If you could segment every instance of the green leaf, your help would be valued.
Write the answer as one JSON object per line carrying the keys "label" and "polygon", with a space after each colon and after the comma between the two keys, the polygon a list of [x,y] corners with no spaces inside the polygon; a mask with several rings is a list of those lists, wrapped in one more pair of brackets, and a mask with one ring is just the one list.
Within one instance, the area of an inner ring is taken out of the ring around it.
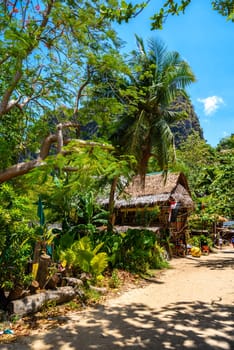
{"label": "green leaf", "polygon": [[104,253],[100,253],[94,256],[90,263],[91,265],[92,272],[95,276],[99,275],[107,268],[108,264],[108,258],[107,254],[103,252]]}

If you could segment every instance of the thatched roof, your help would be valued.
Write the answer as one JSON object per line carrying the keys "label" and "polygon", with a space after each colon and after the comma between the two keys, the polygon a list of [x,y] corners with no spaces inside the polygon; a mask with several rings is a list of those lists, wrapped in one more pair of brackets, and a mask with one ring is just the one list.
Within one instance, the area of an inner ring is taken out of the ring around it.
{"label": "thatched roof", "polygon": [[115,204],[115,208],[124,208],[148,206],[161,203],[166,202],[170,200],[174,200],[181,203],[182,206],[188,208],[193,208],[193,202],[191,198],[189,188],[185,176],[181,173],[169,173],[165,179],[161,173],[158,174],[150,174],[146,175],[144,187],[142,186],[142,182],[140,176],[134,177],[131,183],[127,186],[122,194],[116,199]]}
{"label": "thatched roof", "polygon": [[144,186],[143,188],[142,183],[140,176],[135,176],[132,181],[125,190],[125,192],[134,197],[145,195],[152,195],[166,193],[171,193],[180,182],[188,191],[188,185],[185,176],[181,173],[168,173],[165,178],[162,173],[152,173],[152,174],[146,174]]}

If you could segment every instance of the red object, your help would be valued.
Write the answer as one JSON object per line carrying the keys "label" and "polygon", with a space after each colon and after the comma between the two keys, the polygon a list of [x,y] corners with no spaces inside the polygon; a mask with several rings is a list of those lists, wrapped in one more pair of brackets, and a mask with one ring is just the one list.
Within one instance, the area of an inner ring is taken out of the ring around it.
{"label": "red object", "polygon": [[174,209],[176,209],[177,202],[175,201],[170,201],[170,205],[169,212],[168,221],[170,222],[171,221],[172,211]]}
{"label": "red object", "polygon": [[175,201],[171,201],[170,204],[170,209],[175,209],[177,204],[177,202]]}
{"label": "red object", "polygon": [[209,254],[209,246],[202,246],[202,252],[208,254]]}

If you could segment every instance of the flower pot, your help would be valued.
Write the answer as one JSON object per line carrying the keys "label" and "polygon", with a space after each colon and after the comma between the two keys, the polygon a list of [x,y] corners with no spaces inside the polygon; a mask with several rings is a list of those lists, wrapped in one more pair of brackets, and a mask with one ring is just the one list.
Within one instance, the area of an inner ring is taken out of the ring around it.
{"label": "flower pot", "polygon": [[209,254],[209,246],[207,245],[202,245],[201,249],[203,254]]}

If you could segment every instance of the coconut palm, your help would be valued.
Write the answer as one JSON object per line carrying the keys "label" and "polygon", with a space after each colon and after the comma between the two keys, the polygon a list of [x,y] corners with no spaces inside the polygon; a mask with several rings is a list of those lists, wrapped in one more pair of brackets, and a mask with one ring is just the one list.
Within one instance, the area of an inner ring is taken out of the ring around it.
{"label": "coconut palm", "polygon": [[137,47],[138,49],[132,53],[130,64],[132,72],[127,83],[127,88],[124,94],[125,98],[131,106],[131,114],[127,113],[121,118],[120,127],[115,134],[115,140],[122,148],[126,153],[135,155],[137,162],[137,171],[144,178],[147,168],[148,162],[150,157],[154,156],[161,168],[166,171],[168,166],[170,150],[174,148],[174,142],[173,135],[170,129],[170,125],[183,116],[183,112],[178,108],[172,108],[179,94],[186,94],[184,89],[192,82],[195,81],[195,77],[188,63],[183,60],[178,52],[168,52],[166,47],[161,41],[154,39],[148,40],[147,51],[142,39],[136,35]]}

